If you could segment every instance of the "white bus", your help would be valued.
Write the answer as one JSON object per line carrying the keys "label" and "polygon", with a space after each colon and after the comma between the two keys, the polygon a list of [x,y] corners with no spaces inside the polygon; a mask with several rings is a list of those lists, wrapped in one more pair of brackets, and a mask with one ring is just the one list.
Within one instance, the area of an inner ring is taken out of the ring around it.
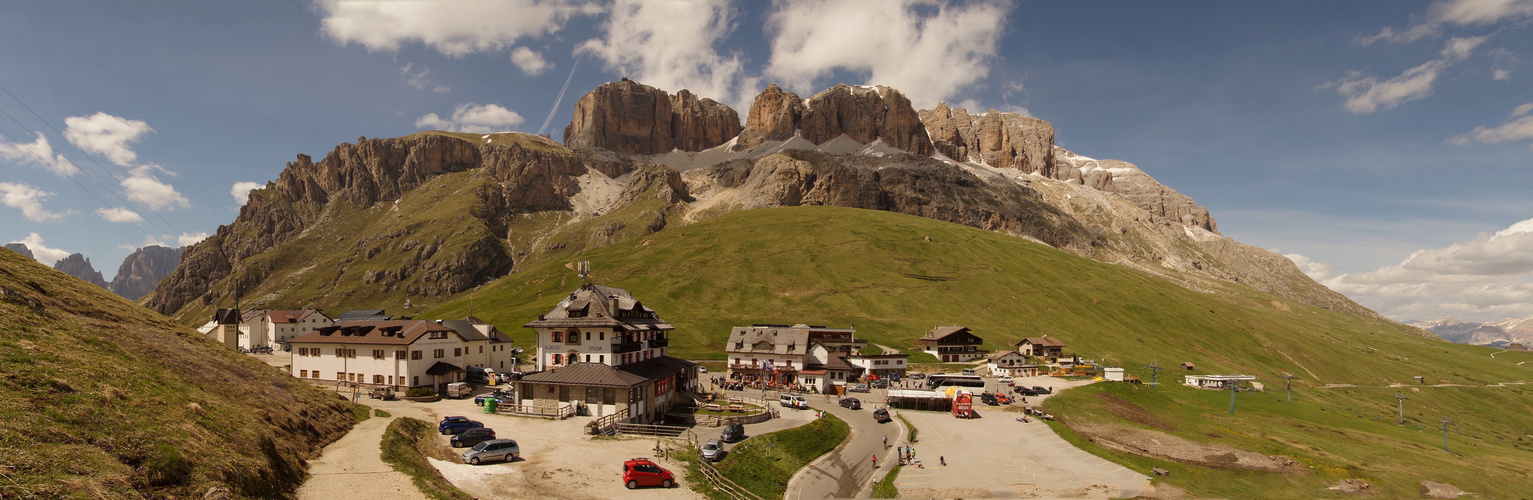
{"label": "white bus", "polygon": [[934,389],[952,386],[978,388],[983,389],[986,385],[984,380],[980,376],[972,375],[935,375],[928,377],[926,384],[929,389]]}

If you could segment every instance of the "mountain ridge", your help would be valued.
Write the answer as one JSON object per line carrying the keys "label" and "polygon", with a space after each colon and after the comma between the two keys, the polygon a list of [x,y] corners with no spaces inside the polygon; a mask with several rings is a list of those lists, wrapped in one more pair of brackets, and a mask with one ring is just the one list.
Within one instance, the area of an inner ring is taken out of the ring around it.
{"label": "mountain ridge", "polygon": [[[993,230],[1041,242],[1101,261],[1118,263],[1196,288],[1220,281],[1240,282],[1301,302],[1372,317],[1376,314],[1309,279],[1285,258],[1222,238],[1209,211],[1129,163],[1086,158],[1053,146],[1053,127],[1043,120],[993,112],[973,117],[945,106],[918,113],[895,88],[837,85],[806,100],[773,85],[756,98],[742,128],[729,139],[698,129],[697,124],[732,123],[733,109],[683,91],[675,94],[627,80],[599,85],[578,102],[563,145],[528,133],[472,134],[432,132],[339,145],[319,163],[302,154],[273,182],[253,193],[235,221],[188,250],[182,263],[149,298],[151,308],[192,321],[215,304],[230,304],[236,294],[272,308],[311,305],[294,301],[363,301],[381,307],[411,295],[446,297],[536,262],[740,210],[778,206],[831,205],[893,211]],[[403,246],[341,242],[349,230],[333,220],[393,229],[376,234],[408,239],[424,226],[408,222],[430,211],[432,224],[470,224],[473,231]],[[420,210],[392,212],[402,226],[383,223],[380,204],[447,195],[419,189],[448,174],[475,187],[448,186],[461,210],[453,214],[411,201]],[[354,281],[383,288],[360,291],[347,273],[367,266],[380,253],[403,251],[409,256],[383,257],[391,268],[371,269]],[[336,267],[331,280],[321,280],[292,268],[304,261]],[[302,294],[289,294],[265,280],[279,275],[310,284]],[[437,284],[421,282],[416,270],[429,269]],[[450,241],[465,243],[445,254],[438,252]]]}

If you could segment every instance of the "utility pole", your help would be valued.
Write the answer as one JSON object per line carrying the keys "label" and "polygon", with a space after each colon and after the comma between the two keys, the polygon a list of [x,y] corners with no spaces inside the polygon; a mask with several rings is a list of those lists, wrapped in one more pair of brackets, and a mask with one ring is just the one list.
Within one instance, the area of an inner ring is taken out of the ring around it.
{"label": "utility pole", "polygon": [[1287,382],[1287,398],[1289,403],[1293,404],[1291,393],[1291,386],[1292,380],[1298,378],[1289,373],[1285,373],[1284,376]]}
{"label": "utility pole", "polygon": [[1238,387],[1238,381],[1234,380],[1230,381],[1231,391],[1230,410],[1229,414],[1233,414],[1235,409],[1235,402],[1236,390]]}
{"label": "utility pole", "polygon": [[1158,364],[1158,360],[1152,360],[1152,364],[1146,365],[1146,367],[1152,370],[1152,381],[1151,385],[1153,389],[1158,387],[1158,382],[1157,384],[1156,379],[1157,371],[1162,367]]}
{"label": "utility pole", "polygon": [[1397,393],[1398,394],[1394,397],[1399,400],[1399,421],[1398,425],[1403,426],[1404,422],[1403,417],[1403,401],[1409,398],[1401,394]]}
{"label": "utility pole", "polygon": [[1444,437],[1444,451],[1449,453],[1448,440],[1448,436],[1447,427],[1454,424],[1450,419],[1444,419],[1439,422],[1441,423]]}

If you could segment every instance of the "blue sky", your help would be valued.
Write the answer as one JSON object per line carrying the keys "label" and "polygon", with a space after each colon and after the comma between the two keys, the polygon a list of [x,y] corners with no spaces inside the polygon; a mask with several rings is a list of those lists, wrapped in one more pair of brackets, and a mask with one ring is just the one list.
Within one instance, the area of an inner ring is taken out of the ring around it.
{"label": "blue sky", "polygon": [[[342,141],[406,135],[424,128],[537,132],[553,109],[547,132],[560,139],[574,101],[596,85],[625,76],[675,92],[683,87],[746,111],[751,97],[771,82],[806,96],[839,82],[898,87],[924,108],[942,100],[971,109],[1025,112],[1053,122],[1058,144],[1086,156],[1127,160],[1209,208],[1227,237],[1290,255],[1320,281],[1397,320],[1452,316],[1480,320],[1533,316],[1533,221],[1533,190],[1533,0],[1330,2],[1059,2],[839,0],[617,2],[539,0],[171,2],[18,1],[0,3],[0,82],[17,99],[1,94],[0,185],[0,240],[25,242],[53,258],[83,252],[110,278],[123,255],[146,242],[185,244],[234,219],[241,201],[231,190],[272,180],[297,153],[321,157]],[[567,77],[569,92],[553,107]]]}

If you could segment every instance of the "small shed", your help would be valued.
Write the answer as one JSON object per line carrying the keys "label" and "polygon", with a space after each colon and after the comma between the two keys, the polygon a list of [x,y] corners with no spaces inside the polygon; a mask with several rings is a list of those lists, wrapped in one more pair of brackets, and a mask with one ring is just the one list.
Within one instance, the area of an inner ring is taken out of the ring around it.
{"label": "small shed", "polygon": [[1105,379],[1109,381],[1124,381],[1124,369],[1120,367],[1108,367],[1103,369]]}

